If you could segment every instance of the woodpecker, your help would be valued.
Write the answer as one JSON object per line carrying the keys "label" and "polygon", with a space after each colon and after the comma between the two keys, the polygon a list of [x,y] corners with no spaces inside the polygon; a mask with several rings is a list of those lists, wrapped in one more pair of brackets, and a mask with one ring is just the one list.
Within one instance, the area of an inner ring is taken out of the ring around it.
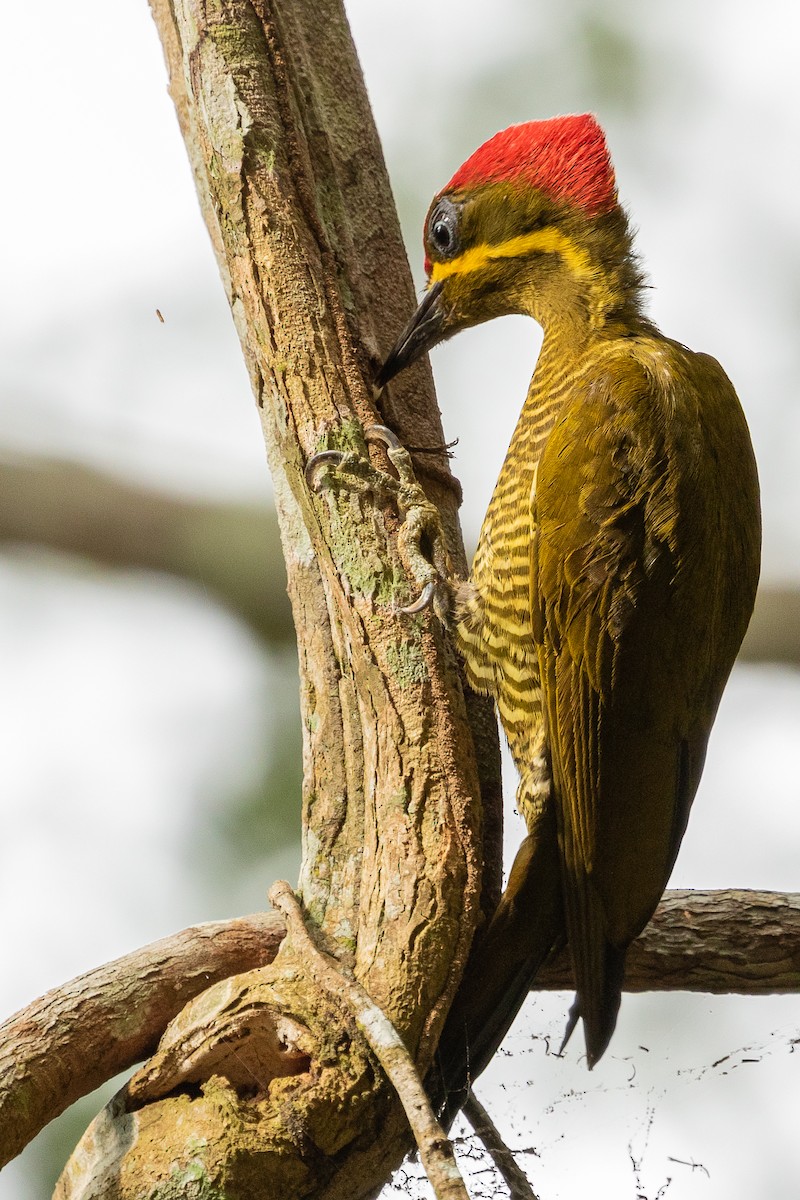
{"label": "woodpecker", "polygon": [[491,138],[465,162],[431,204],[423,231],[428,290],[379,374],[380,387],[435,344],[465,328],[505,314],[528,314],[542,327],[544,338],[536,369],[487,512],[469,580],[456,586],[455,631],[471,688],[494,697],[520,777],[516,804],[529,827],[500,906],[479,949],[487,965],[472,993],[457,1003],[449,1040],[477,1074],[498,1045],[544,958],[566,939],[574,970],[576,998],[567,1035],[581,1016],[589,1068],[604,1054],[617,1021],[626,951],[651,917],[671,873],[699,781],[713,720],[752,610],[759,571],[760,515],[757,473],[749,433],[736,393],[717,361],[665,337],[643,312],[643,281],[603,132],[592,115],[573,115],[512,126]]}

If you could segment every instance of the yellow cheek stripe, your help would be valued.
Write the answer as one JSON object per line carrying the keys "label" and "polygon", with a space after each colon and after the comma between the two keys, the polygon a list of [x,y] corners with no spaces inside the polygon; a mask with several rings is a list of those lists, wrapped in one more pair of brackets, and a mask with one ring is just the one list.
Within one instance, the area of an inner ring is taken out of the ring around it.
{"label": "yellow cheek stripe", "polygon": [[462,274],[479,270],[495,260],[509,258],[521,258],[535,252],[555,253],[560,255],[565,263],[576,276],[584,276],[592,273],[590,258],[586,252],[562,232],[553,227],[547,227],[495,244],[483,243],[470,248],[455,258],[445,262],[437,262],[433,264],[429,282],[435,283],[457,274]]}

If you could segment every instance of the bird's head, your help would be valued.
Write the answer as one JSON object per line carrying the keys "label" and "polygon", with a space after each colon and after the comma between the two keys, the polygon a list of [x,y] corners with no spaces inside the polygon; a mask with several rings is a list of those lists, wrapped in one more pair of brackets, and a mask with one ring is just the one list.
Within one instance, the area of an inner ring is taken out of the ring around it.
{"label": "bird's head", "polygon": [[424,228],[425,264],[428,280],[425,297],[378,374],[379,387],[436,344],[460,330],[501,315],[524,312],[543,324],[560,315],[598,325],[631,306],[638,313],[639,274],[631,255],[631,240],[625,215],[618,203],[614,173],[602,129],[592,115],[559,117],[512,126],[486,141],[461,167],[430,205]]}

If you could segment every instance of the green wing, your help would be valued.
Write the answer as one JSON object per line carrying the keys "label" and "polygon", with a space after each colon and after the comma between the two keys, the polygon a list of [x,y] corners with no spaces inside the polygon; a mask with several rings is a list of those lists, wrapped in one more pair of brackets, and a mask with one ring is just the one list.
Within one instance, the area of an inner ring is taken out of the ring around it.
{"label": "green wing", "polygon": [[670,398],[660,392],[652,377],[633,360],[624,361],[567,406],[550,436],[541,461],[536,490],[532,576],[532,605],[554,782],[566,921],[590,1066],[603,1054],[616,1022],[625,951],[652,914],[666,884],[686,822],[711,719],[694,721],[692,710],[697,681],[685,628],[692,601],[683,580],[681,515],[691,483],[681,468],[682,442],[670,431]]}

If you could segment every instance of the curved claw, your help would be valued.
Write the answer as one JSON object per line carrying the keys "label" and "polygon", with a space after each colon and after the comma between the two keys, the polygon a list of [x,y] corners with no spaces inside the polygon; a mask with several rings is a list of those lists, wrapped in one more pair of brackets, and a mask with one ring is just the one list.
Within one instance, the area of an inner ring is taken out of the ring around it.
{"label": "curved claw", "polygon": [[404,449],[403,445],[391,429],[383,425],[378,424],[367,426],[364,430],[364,436],[366,441],[376,441],[381,443],[391,450],[400,450]]}
{"label": "curved claw", "polygon": [[419,597],[412,604],[400,608],[399,611],[406,615],[415,615],[431,605],[435,596],[436,590],[436,585],[433,581],[429,581],[424,587]]}
{"label": "curved claw", "polygon": [[[442,621],[447,621],[446,609],[439,599],[439,588],[447,577],[446,552],[435,549],[442,536],[435,508],[427,499],[416,479],[408,451],[392,430],[378,423],[364,428],[364,441],[380,443],[384,446],[397,476],[375,468],[356,451],[323,450],[309,457],[304,468],[307,484],[312,491],[317,492],[316,470],[325,465],[339,467],[359,463],[360,467],[354,478],[356,484],[362,491],[367,490],[377,497],[391,499],[402,519],[398,538],[401,554],[411,577],[420,583],[427,579],[418,598],[408,606],[400,607],[398,611],[405,615],[417,615],[432,606]],[[420,550],[420,540],[426,533],[434,545],[433,562]],[[432,579],[430,575],[439,573],[440,579]]]}
{"label": "curved claw", "polygon": [[312,491],[316,491],[316,482],[314,475],[317,469],[322,466],[328,464],[334,464],[339,465],[345,457],[344,452],[333,450],[325,450],[312,455],[307,461],[304,470],[306,481],[309,487]]}

